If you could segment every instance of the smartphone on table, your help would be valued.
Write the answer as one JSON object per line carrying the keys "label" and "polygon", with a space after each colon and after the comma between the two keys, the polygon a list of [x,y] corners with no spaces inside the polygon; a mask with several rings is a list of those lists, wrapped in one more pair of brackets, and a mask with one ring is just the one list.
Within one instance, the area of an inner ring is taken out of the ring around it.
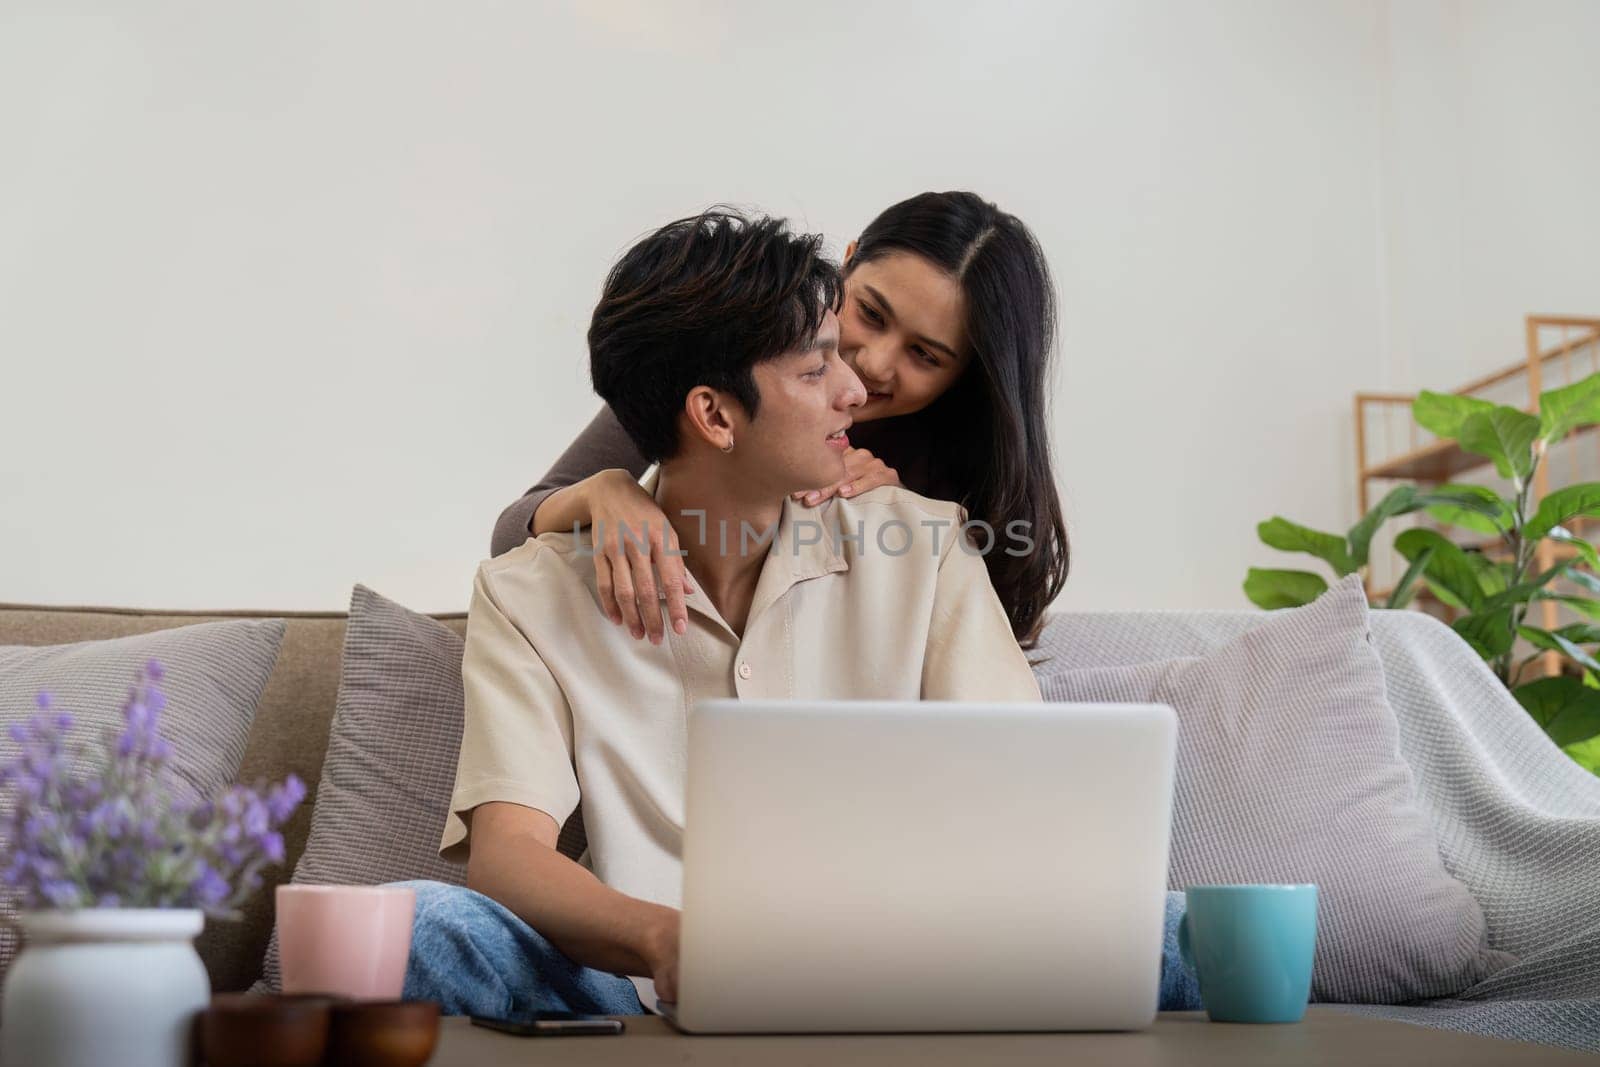
{"label": "smartphone on table", "polygon": [[519,1036],[568,1036],[615,1035],[623,1033],[625,1027],[622,1020],[599,1015],[588,1015],[566,1012],[541,1012],[511,1020],[473,1015],[471,1024]]}

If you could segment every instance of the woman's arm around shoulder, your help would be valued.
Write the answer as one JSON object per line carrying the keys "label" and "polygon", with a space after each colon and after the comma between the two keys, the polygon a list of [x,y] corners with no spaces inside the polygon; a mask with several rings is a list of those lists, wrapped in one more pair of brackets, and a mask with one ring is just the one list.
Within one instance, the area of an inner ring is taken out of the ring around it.
{"label": "woman's arm around shoulder", "polygon": [[[568,493],[549,512],[543,507],[548,500],[608,469],[626,470],[635,481],[649,466],[608,406],[603,406],[594,418],[557,460],[541,480],[502,512],[494,528],[491,543],[491,556],[498,556],[520,545],[531,536],[558,529],[570,529],[572,524],[571,506],[582,493]],[[588,522],[586,513],[578,521]]]}

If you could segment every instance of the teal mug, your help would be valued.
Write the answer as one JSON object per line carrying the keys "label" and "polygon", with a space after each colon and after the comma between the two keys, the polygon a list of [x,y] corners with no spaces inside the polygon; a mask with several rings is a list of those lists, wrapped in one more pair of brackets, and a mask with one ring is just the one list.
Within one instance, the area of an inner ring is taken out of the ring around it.
{"label": "teal mug", "polygon": [[1196,974],[1204,1007],[1213,1022],[1260,1023],[1298,1022],[1303,1016],[1309,998],[1316,937],[1317,886],[1308,885],[1219,885],[1186,888],[1186,911],[1178,930],[1179,947],[1185,964]]}

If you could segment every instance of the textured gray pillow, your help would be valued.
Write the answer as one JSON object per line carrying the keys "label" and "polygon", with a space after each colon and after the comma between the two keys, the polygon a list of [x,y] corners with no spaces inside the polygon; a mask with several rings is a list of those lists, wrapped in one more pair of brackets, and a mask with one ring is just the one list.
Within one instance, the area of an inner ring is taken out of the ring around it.
{"label": "textured gray pillow", "polygon": [[[340,685],[309,837],[292,878],[292,883],[369,885],[420,878],[463,885],[466,868],[443,861],[437,854],[453,787],[464,716],[462,677],[463,638],[434,619],[413,612],[359,584],[353,592],[343,652]],[[277,990],[279,981],[278,939],[274,928],[256,990]],[[581,817],[574,816],[563,829],[559,849],[569,857],[579,858],[586,848]]]}
{"label": "textured gray pillow", "polygon": [[[377,884],[418,878],[463,885],[466,869],[440,859],[437,847],[447,816],[462,730],[464,702],[461,673],[464,639],[438,621],[410,611],[359,584],[353,591],[343,653],[339,689],[309,837],[291,880],[299,884]],[[274,927],[258,989],[277,990],[279,981],[278,934]]]}
{"label": "textured gray pillow", "polygon": [[[212,796],[234,781],[244,754],[258,700],[276,661],[286,625],[279,619],[206,623],[111,639],[52,646],[0,646],[0,762],[15,760],[20,748],[7,734],[11,725],[24,722],[37,711],[36,693],[50,691],[56,707],[73,715],[74,725],[68,736],[69,748],[90,741],[89,761],[95,760],[94,744],[106,729],[120,731],[125,724],[122,707],[138,675],[149,660],[159,660],[166,672],[160,687],[169,700],[159,719],[160,731],[175,749],[170,764],[175,797],[188,800]],[[8,899],[0,904],[0,974],[8,968],[17,948],[13,905]],[[10,789],[0,792],[0,815],[8,819],[15,805]]]}
{"label": "textured gray pillow", "polygon": [[1045,700],[1092,702],[1156,702],[1174,706],[1180,722],[1169,884],[1176,889],[1198,884],[1310,882],[1321,887],[1313,996],[1324,1001],[1392,1003],[1457,993],[1513,960],[1488,948],[1482,908],[1444,867],[1433,830],[1417,801],[1415,783],[1398,747],[1398,725],[1386,698],[1381,663],[1369,640],[1367,604],[1359,580],[1351,577],[1308,606],[1274,613],[1265,623],[1202,656],[1129,666],[1068,671],[1040,679]]}

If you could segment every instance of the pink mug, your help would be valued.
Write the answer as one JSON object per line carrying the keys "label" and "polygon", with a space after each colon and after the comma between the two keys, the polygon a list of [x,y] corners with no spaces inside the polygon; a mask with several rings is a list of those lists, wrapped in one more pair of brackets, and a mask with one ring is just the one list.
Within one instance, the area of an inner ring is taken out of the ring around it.
{"label": "pink mug", "polygon": [[389,1000],[401,998],[408,963],[416,893],[409,887],[377,886],[336,886],[287,884],[276,887],[276,917],[279,940],[281,984],[283,993],[320,993],[366,1000]]}

